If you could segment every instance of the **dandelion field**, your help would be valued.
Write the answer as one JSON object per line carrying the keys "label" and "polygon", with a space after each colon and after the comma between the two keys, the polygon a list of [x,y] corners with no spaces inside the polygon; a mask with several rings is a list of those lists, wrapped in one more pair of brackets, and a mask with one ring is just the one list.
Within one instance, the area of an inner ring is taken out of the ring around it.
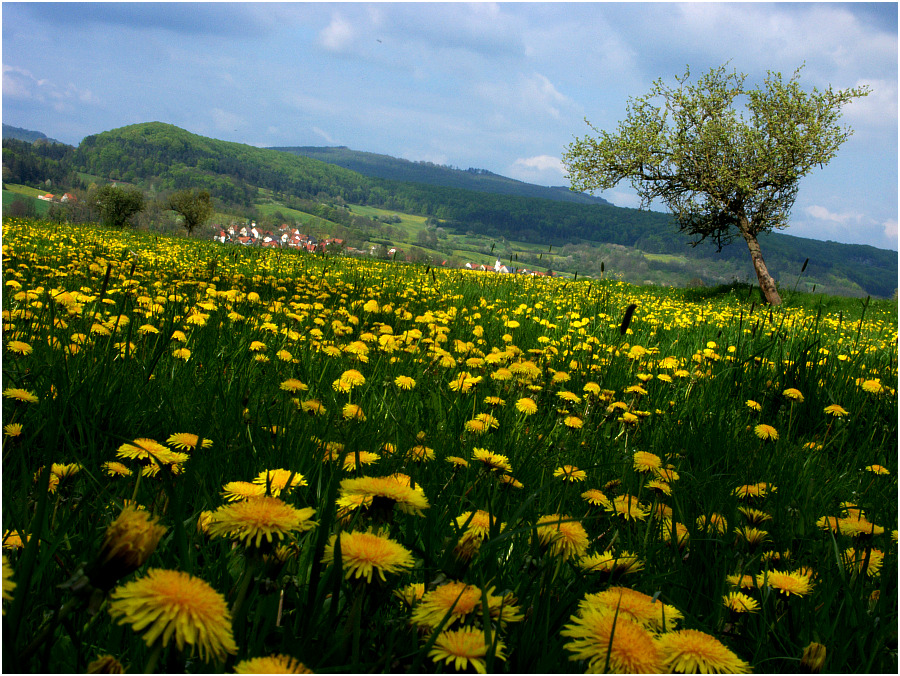
{"label": "dandelion field", "polygon": [[528,278],[254,249],[9,218],[3,223],[3,669],[10,672],[160,671],[165,672],[518,672],[897,672],[897,302],[791,298],[779,309],[760,305],[758,293],[745,287],[716,293],[628,286],[617,281]]}

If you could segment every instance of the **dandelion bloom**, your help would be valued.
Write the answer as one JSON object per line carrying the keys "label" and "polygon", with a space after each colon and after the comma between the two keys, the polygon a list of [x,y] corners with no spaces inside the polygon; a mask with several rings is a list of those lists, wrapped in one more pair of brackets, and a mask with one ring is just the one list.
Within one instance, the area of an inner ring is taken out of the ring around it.
{"label": "dandelion bloom", "polygon": [[583,421],[580,417],[573,415],[569,415],[564,418],[563,424],[572,429],[581,429],[583,426]]}
{"label": "dandelion bloom", "polygon": [[35,403],[39,400],[37,396],[27,390],[19,388],[8,388],[3,391],[3,396],[7,398],[13,399],[27,403]]}
{"label": "dandelion bloom", "polygon": [[254,497],[259,497],[264,496],[266,492],[265,487],[257,484],[243,481],[233,481],[225,484],[221,494],[225,500],[231,502],[245,500]]}
{"label": "dandelion bloom", "polygon": [[890,471],[886,468],[877,464],[866,466],[865,470],[872,472],[876,474],[880,474],[884,475],[886,474],[890,474]]}
{"label": "dandelion bloom", "polygon": [[708,516],[704,515],[699,516],[696,520],[697,529],[703,531],[714,531],[720,534],[724,534],[727,530],[728,526],[727,521],[721,514],[716,513],[712,513]]}
{"label": "dandelion bloom", "polygon": [[306,486],[307,482],[303,476],[299,473],[284,469],[276,469],[274,470],[263,470],[253,481],[253,483],[262,486],[274,497],[278,497],[282,491],[287,492],[296,487]]}
{"label": "dandelion bloom", "polygon": [[675,607],[661,602],[646,594],[626,587],[614,586],[603,591],[587,595],[579,604],[579,611],[594,607],[602,607],[611,612],[618,610],[620,616],[624,616],[653,631],[670,631],[676,623],[683,618],[683,614]]}
{"label": "dandelion bloom", "polygon": [[[341,564],[345,574],[345,579],[356,578],[365,578],[367,583],[372,581],[373,572],[378,574],[382,581],[386,581],[385,572],[395,574],[411,568],[415,562],[411,552],[397,542],[385,536],[371,531],[361,532],[345,532],[340,533]],[[332,535],[324,550],[323,563],[330,565],[334,562],[334,554],[337,535]]]}
{"label": "dandelion bloom", "polygon": [[514,488],[522,489],[524,486],[522,483],[509,474],[502,474],[499,478],[501,484],[507,486]]}
{"label": "dandelion bloom", "polygon": [[484,464],[488,470],[503,472],[511,472],[512,470],[509,460],[506,456],[481,448],[473,448],[473,459]]}
{"label": "dandelion bloom", "polygon": [[277,358],[283,361],[288,362],[293,360],[293,355],[288,351],[284,349],[280,349],[276,354]]}
{"label": "dandelion bloom", "polygon": [[636,451],[633,456],[634,470],[638,472],[651,472],[658,469],[662,466],[662,461],[660,457],[652,453],[644,451]]}
{"label": "dandelion bloom", "polygon": [[885,387],[881,384],[879,379],[870,379],[868,380],[864,380],[861,384],[862,389],[866,392],[872,394],[879,394],[884,391]]}
{"label": "dandelion bloom", "polygon": [[801,664],[804,671],[811,673],[820,673],[824,665],[827,651],[825,646],[816,642],[811,642],[804,650],[801,659]]}
{"label": "dandelion bloom", "polygon": [[468,461],[463,458],[456,456],[447,456],[444,460],[452,464],[456,467],[468,467]]}
{"label": "dandelion bloom", "polygon": [[762,408],[760,404],[754,400],[748,400],[744,403],[752,410],[758,412],[762,410]]}
{"label": "dandelion bloom", "polygon": [[657,643],[661,653],[665,671],[671,673],[739,674],[751,673],[750,665],[741,659],[717,639],[710,635],[693,629],[684,629],[659,635]]}
{"label": "dandelion bloom", "polygon": [[337,391],[348,393],[355,387],[362,386],[365,382],[365,377],[357,370],[351,369],[342,373],[339,379],[334,381],[332,387]]}
{"label": "dandelion bloom", "polygon": [[586,477],[586,472],[571,465],[564,465],[555,469],[552,476],[560,478],[564,481],[575,482],[585,481]]}
{"label": "dandelion bloom", "polygon": [[281,383],[279,387],[282,390],[293,393],[300,391],[304,391],[308,390],[308,386],[298,379],[290,378]]}
{"label": "dandelion bloom", "polygon": [[754,427],[754,432],[756,436],[763,440],[769,440],[776,441],[778,438],[778,432],[773,426],[765,424],[759,424]]}
{"label": "dandelion bloom", "polygon": [[835,404],[830,405],[825,407],[824,412],[835,417],[843,417],[848,415],[850,413],[848,411],[839,405]]}
{"label": "dandelion bloom", "polygon": [[580,522],[567,515],[551,514],[539,518],[536,526],[537,536],[542,545],[549,547],[551,555],[560,556],[565,560],[582,556],[586,551],[589,543],[587,533]]}
{"label": "dandelion bloom", "polygon": [[581,494],[581,497],[591,504],[597,506],[605,506],[611,503],[604,493],[596,489],[590,489]]}
{"label": "dandelion bloom", "polygon": [[312,415],[325,415],[326,409],[319,400],[313,399],[302,401],[300,407],[303,411]]}
{"label": "dandelion bloom", "polygon": [[746,507],[738,507],[738,511],[753,525],[758,525],[770,520],[772,520],[772,516],[762,510]]}
{"label": "dandelion bloom", "polygon": [[13,340],[7,344],[7,349],[12,352],[23,355],[31,354],[33,350],[32,346],[27,343],[21,341]]}
{"label": "dandelion bloom", "polygon": [[616,554],[611,551],[604,552],[584,557],[577,563],[585,572],[598,572],[610,574],[616,573],[625,574],[637,572],[644,568],[644,564],[640,560],[636,554],[626,551]]}
{"label": "dandelion bloom", "polygon": [[854,516],[842,517],[822,517],[816,522],[816,526],[824,530],[828,530],[848,536],[853,537],[872,535],[876,536],[884,533],[884,528],[868,521],[861,513]]}
{"label": "dandelion bloom", "polygon": [[492,527],[499,533],[505,529],[506,523],[499,523],[496,517],[492,517],[487,511],[479,510],[466,512],[452,521],[462,531],[459,542],[464,548],[469,545],[475,545],[470,548],[475,551],[482,541],[490,535]]}
{"label": "dandelion bloom", "polygon": [[777,491],[777,487],[763,482],[750,485],[744,485],[734,489],[733,494],[737,497],[742,499],[757,498],[763,498],[767,496],[770,491],[775,492]]}
{"label": "dandelion bloom", "polygon": [[213,514],[209,527],[209,534],[213,537],[227,537],[241,542],[248,547],[253,546],[259,548],[264,538],[269,543],[282,540],[292,532],[302,533],[313,529],[317,524],[312,518],[316,511],[311,508],[298,509],[285,503],[277,497],[261,496],[219,507]]}
{"label": "dandelion bloom", "polygon": [[627,520],[636,520],[645,521],[649,514],[649,509],[634,496],[628,494],[624,494],[615,498],[603,506],[607,511],[617,516],[621,516]]}
{"label": "dandelion bloom", "polygon": [[522,397],[516,402],[515,406],[518,411],[526,415],[531,415],[537,412],[537,405],[533,399],[528,397]]}
{"label": "dandelion bloom", "polygon": [[621,615],[617,615],[606,608],[587,607],[570,618],[570,624],[565,625],[559,634],[574,639],[563,645],[564,649],[571,653],[570,660],[588,660],[588,673],[597,673],[606,669],[614,673],[660,673],[664,671],[661,654],[652,634],[640,625]]}
{"label": "dandelion bloom", "polygon": [[410,583],[405,586],[392,592],[392,595],[398,598],[409,607],[413,606],[424,596],[425,584],[423,583]]}
{"label": "dandelion bloom", "polygon": [[465,670],[470,666],[479,674],[486,674],[486,664],[485,659],[489,649],[493,649],[494,657],[505,660],[503,653],[505,646],[497,637],[493,646],[485,644],[485,632],[479,628],[464,627],[456,630],[444,630],[436,639],[428,655],[436,662],[446,661],[447,665],[452,664],[457,671]]}
{"label": "dandelion bloom", "polygon": [[801,403],[804,401],[804,397],[798,389],[794,388],[789,388],[782,391],[783,396],[793,400]]}
{"label": "dandelion bloom", "polygon": [[213,444],[212,440],[205,438],[201,441],[197,434],[187,433],[175,433],[170,436],[166,442],[169,446],[186,451],[194,450],[200,442],[200,448],[211,448]]}
{"label": "dandelion bloom", "polygon": [[851,547],[845,550],[842,557],[845,569],[860,574],[864,572],[868,577],[875,577],[880,575],[880,571],[884,560],[884,555],[882,551],[876,548],[871,548],[869,551],[864,549],[859,551]]}
{"label": "dandelion bloom", "polygon": [[376,498],[405,513],[424,516],[423,510],[428,508],[429,504],[427,499],[420,489],[414,489],[394,476],[385,476],[381,477],[368,477],[350,478],[340,481],[338,505],[342,499],[351,500],[356,497],[365,498],[371,501]]}
{"label": "dandelion bloom", "polygon": [[178,348],[173,351],[173,356],[179,359],[186,361],[191,357],[191,351],[187,348],[181,347],[183,348]]}
{"label": "dandelion bloom", "polygon": [[416,381],[411,377],[404,375],[400,375],[395,378],[394,382],[396,386],[402,390],[409,390],[413,389],[416,385]]}
{"label": "dandelion bloom", "polygon": [[359,459],[359,465],[367,465],[375,463],[380,459],[380,455],[376,453],[368,451],[360,451],[357,453],[347,453],[344,457],[342,468],[346,471],[351,471],[357,468],[357,454]]}
{"label": "dandelion bloom", "polygon": [[788,597],[792,594],[799,596],[803,596],[811,592],[813,586],[808,576],[798,572],[782,572],[770,570],[770,571],[758,574],[756,577],[757,586],[761,587],[768,586],[783,594]]}
{"label": "dandelion bloom", "polygon": [[117,518],[106,530],[100,553],[91,568],[88,576],[94,586],[107,591],[113,587],[117,581],[141,567],[155,550],[166,528],[158,524],[158,519],[152,516],[146,511],[129,505],[125,507]]}
{"label": "dandelion bloom", "polygon": [[361,407],[356,404],[348,403],[343,406],[342,411],[342,417],[346,420],[357,420],[361,422],[365,422],[366,417]]}
{"label": "dandelion bloom", "polygon": [[142,638],[148,646],[153,646],[159,639],[163,648],[174,638],[179,651],[189,645],[193,651],[198,650],[204,663],[211,659],[224,660],[228,654],[235,654],[237,650],[232,631],[230,612],[223,596],[201,579],[180,571],[151,568],[144,577],[117,588],[110,597],[109,613],[119,624],[128,623],[138,632],[146,630]]}
{"label": "dandelion bloom", "polygon": [[235,665],[234,670],[236,674],[309,674],[314,673],[302,663],[295,658],[287,655],[279,654],[265,657],[261,657],[244,660]]}
{"label": "dandelion bloom", "polygon": [[723,597],[723,604],[730,610],[736,613],[751,613],[759,611],[759,603],[751,597],[741,592],[731,592]]}
{"label": "dandelion bloom", "polygon": [[4,434],[10,438],[14,438],[18,437],[22,434],[23,428],[22,424],[16,423],[12,423],[4,426]]}
{"label": "dandelion bloom", "polygon": [[420,444],[411,448],[407,453],[407,457],[417,462],[423,462],[432,460],[435,456],[434,450],[431,448]]}
{"label": "dandelion bloom", "polygon": [[[449,618],[445,626],[449,627],[473,613],[479,612],[483,609],[482,590],[476,586],[457,581],[453,581],[442,585],[423,595],[412,614],[411,623],[420,627],[435,628],[445,617]],[[490,587],[484,593],[489,615],[503,626],[508,622],[518,622],[524,619],[512,596],[497,596],[493,594],[494,587]]]}

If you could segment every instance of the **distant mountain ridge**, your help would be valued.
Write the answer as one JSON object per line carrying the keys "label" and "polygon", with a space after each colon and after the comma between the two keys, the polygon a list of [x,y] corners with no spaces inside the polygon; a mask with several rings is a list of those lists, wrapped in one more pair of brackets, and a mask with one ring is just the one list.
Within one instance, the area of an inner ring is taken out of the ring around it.
{"label": "distant mountain ridge", "polygon": [[39,140],[43,140],[49,143],[67,145],[55,139],[50,138],[41,132],[24,129],[3,123],[2,126],[2,139],[14,139],[32,143]]}
{"label": "distant mountain ridge", "polygon": [[547,187],[510,178],[482,169],[473,168],[463,169],[421,161],[411,161],[387,155],[349,149],[345,146],[302,146],[298,147],[272,147],[271,149],[312,158],[348,169],[370,177],[498,194],[541,198],[582,204],[611,205],[607,200],[587,194],[575,192],[564,186]]}

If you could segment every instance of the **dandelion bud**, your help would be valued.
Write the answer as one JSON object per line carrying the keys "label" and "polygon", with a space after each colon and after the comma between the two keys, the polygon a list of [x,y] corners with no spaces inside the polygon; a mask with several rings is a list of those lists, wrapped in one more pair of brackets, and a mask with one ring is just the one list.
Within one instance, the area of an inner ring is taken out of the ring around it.
{"label": "dandelion bud", "polygon": [[826,657],[826,646],[812,641],[804,650],[801,660],[801,665],[804,671],[811,673],[821,673]]}
{"label": "dandelion bud", "polygon": [[111,655],[103,655],[90,663],[87,668],[87,674],[121,674],[125,673],[123,665],[115,658]]}
{"label": "dandelion bud", "polygon": [[120,515],[107,529],[101,550],[88,575],[92,585],[107,592],[114,587],[117,581],[141,567],[155,550],[166,528],[157,524],[157,518],[152,516],[147,512],[127,505]]}

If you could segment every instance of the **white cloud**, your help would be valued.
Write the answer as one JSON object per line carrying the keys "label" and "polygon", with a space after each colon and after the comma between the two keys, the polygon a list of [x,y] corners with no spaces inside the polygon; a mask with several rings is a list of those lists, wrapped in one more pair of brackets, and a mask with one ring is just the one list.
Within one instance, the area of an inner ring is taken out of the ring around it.
{"label": "white cloud", "polygon": [[853,222],[858,223],[862,221],[863,215],[858,213],[850,212],[845,212],[839,213],[831,211],[825,207],[817,205],[812,205],[803,210],[811,217],[823,221],[833,222],[842,226],[846,226]]}
{"label": "white cloud", "polygon": [[524,169],[532,169],[540,171],[546,171],[551,170],[556,171],[561,175],[565,175],[565,169],[561,161],[558,157],[554,157],[547,155],[540,155],[534,157],[517,159],[514,163],[514,166]]}
{"label": "white cloud", "polygon": [[8,96],[12,98],[38,101],[44,103],[51,103],[58,110],[67,110],[71,108],[68,102],[92,103],[97,101],[89,89],[79,89],[73,82],[64,87],[59,86],[48,79],[35,77],[30,71],[19,67],[4,64],[2,90],[4,97]]}
{"label": "white cloud", "polygon": [[353,44],[356,37],[356,32],[351,24],[345,20],[338,14],[334,14],[329,25],[320,32],[319,37],[319,43],[329,51],[338,52],[344,51]]}
{"label": "white cloud", "polygon": [[885,239],[889,247],[895,250],[898,248],[898,221],[895,219],[891,219],[883,223],[883,228]]}

